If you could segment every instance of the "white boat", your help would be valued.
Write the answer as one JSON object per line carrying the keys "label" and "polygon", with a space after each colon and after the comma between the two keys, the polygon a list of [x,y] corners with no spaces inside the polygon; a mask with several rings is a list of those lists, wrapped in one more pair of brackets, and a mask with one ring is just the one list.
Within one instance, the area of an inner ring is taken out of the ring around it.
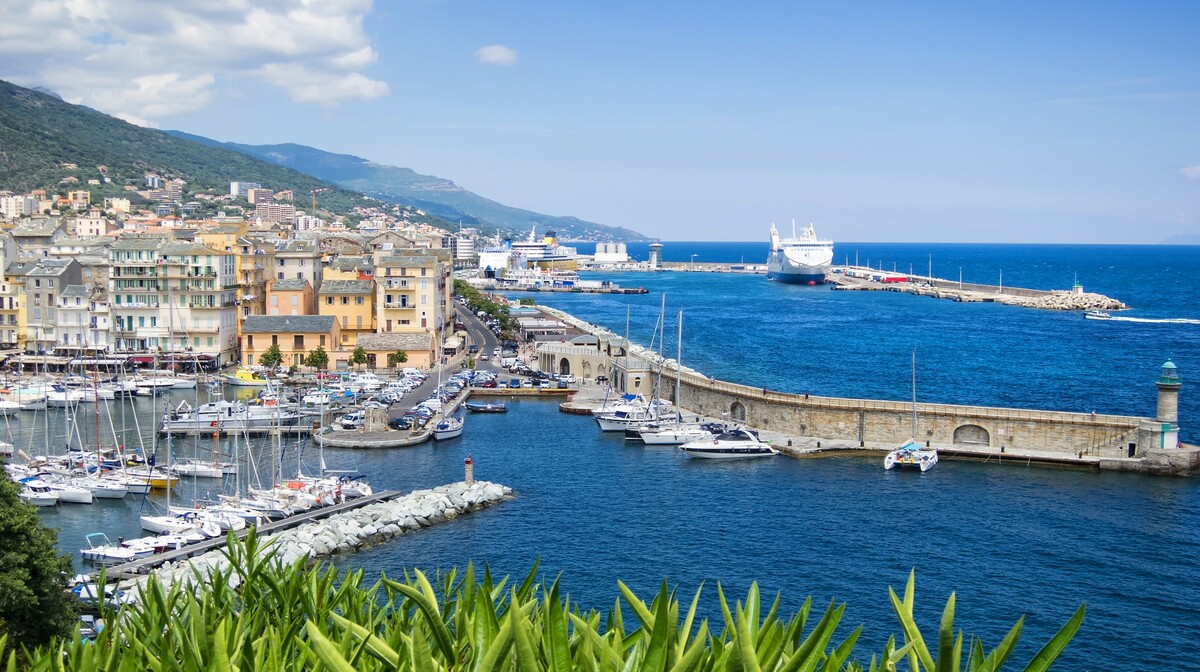
{"label": "white boat", "polygon": [[86,489],[90,490],[94,498],[103,499],[118,499],[122,498],[128,494],[129,490],[123,482],[110,478],[86,478],[76,480],[75,484]]}
{"label": "white boat", "polygon": [[688,425],[647,426],[638,430],[641,441],[648,445],[675,445],[712,439],[715,434],[704,426],[696,424]]}
{"label": "white boat", "polygon": [[19,480],[23,487],[19,495],[22,500],[36,507],[46,507],[58,505],[59,501],[57,492],[51,490],[48,484],[38,478],[30,477]]}
{"label": "white boat", "polygon": [[97,398],[94,390],[88,389],[78,389],[64,388],[61,386],[57,386],[46,393],[46,406],[54,408],[64,408],[81,403],[95,403]]}
{"label": "white boat", "polygon": [[797,236],[794,221],[792,238],[781,239],[775,225],[771,224],[770,239],[771,246],[767,264],[767,278],[781,282],[813,285],[824,283],[833,259],[833,241],[818,239],[811,224]]}
{"label": "white boat", "polygon": [[13,456],[16,448],[10,443],[4,441],[0,441],[0,460],[4,460],[11,459]]}
{"label": "white boat", "polygon": [[740,459],[775,456],[778,452],[769,443],[763,442],[754,434],[742,428],[735,428],[709,439],[686,443],[680,446],[680,450],[690,457],[709,459]]}
{"label": "white boat", "polygon": [[190,511],[183,515],[149,515],[141,516],[139,520],[142,529],[151,533],[160,534],[166,533],[175,534],[182,534],[198,532],[209,538],[220,536],[221,532],[219,525],[214,521],[200,517],[196,512]]}
{"label": "white boat", "polygon": [[1105,311],[1097,309],[1089,309],[1084,312],[1084,319],[1111,319],[1111,314]]}
{"label": "white boat", "polygon": [[195,389],[197,386],[197,378],[180,375],[176,375],[174,379],[171,389]]}
{"label": "white boat", "polygon": [[912,359],[912,437],[897,448],[889,452],[884,461],[884,470],[890,470],[897,467],[919,469],[922,473],[936,465],[938,461],[938,454],[935,448],[922,446],[915,438],[918,432],[917,423],[916,390],[915,359],[915,350]]}
{"label": "white boat", "polygon": [[465,422],[462,418],[456,418],[451,416],[444,418],[433,427],[433,440],[440,441],[460,437],[462,434]]}
{"label": "white boat", "polygon": [[92,491],[87,488],[79,486],[69,482],[65,482],[45,481],[49,488],[58,495],[58,500],[63,503],[84,504],[92,504],[94,499]]}
{"label": "white boat", "polygon": [[18,411],[22,409],[22,405],[16,401],[6,400],[0,400],[0,416],[9,416],[13,415]]}
{"label": "white boat", "polygon": [[224,468],[219,463],[207,462],[196,460],[181,460],[173,463],[170,469],[170,472],[182,477],[207,478],[221,479],[225,474]]}
{"label": "white boat", "polygon": [[914,468],[924,472],[936,465],[938,461],[938,454],[936,449],[924,447],[912,439],[910,439],[901,446],[889,452],[885,458],[884,465],[885,470],[890,470],[897,467],[906,468]]}
{"label": "white boat", "polygon": [[659,414],[644,411],[640,413],[628,414],[621,412],[597,416],[595,420],[603,432],[624,432],[660,422]]}
{"label": "white boat", "polygon": [[278,405],[264,404],[246,404],[224,400],[219,400],[206,403],[194,409],[183,400],[175,409],[164,414],[161,430],[166,433],[177,433],[219,431],[224,432],[263,431],[279,427],[290,427],[298,424],[301,415],[295,411]]}
{"label": "white boat", "polygon": [[134,381],[135,386],[138,390],[138,394],[142,396],[159,393],[166,390],[171,389],[175,386],[176,379],[168,376],[155,376],[153,377],[142,378]]}
{"label": "white boat", "polygon": [[101,532],[86,534],[86,540],[89,548],[81,549],[81,554],[84,559],[99,565],[113,565],[128,562],[138,557],[138,552],[134,549],[118,544],[113,544],[105,534]]}

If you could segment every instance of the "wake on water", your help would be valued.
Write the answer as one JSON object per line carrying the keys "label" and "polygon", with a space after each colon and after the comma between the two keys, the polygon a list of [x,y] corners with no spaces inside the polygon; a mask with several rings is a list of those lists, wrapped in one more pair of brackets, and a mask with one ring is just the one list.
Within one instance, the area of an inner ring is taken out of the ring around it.
{"label": "wake on water", "polygon": [[1113,321],[1123,321],[1128,322],[1151,323],[1174,324],[1200,324],[1200,319],[1182,318],[1167,318],[1161,319],[1143,318],[1119,316],[1111,316],[1106,320]]}

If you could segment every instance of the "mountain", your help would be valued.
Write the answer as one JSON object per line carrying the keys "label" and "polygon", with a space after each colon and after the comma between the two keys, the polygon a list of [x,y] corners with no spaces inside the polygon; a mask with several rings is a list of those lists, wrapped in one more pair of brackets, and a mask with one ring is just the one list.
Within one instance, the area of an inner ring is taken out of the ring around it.
{"label": "mountain", "polygon": [[[350,213],[356,205],[379,205],[364,195],[292,169],[227,148],[198,143],[156,130],[136,126],[86,107],[67,103],[53,94],[20,87],[0,79],[0,188],[21,192],[39,188],[58,189],[77,183],[91,190],[94,203],[100,196],[137,195],[123,189],[127,184],[144,188],[146,172],[185,179],[187,191],[228,193],[229,181],[254,181],[277,191],[289,189],[296,193],[299,206],[312,190],[321,189],[320,206],[335,213]],[[86,185],[89,179],[109,179],[100,185]],[[447,226],[446,222],[436,221],[434,225]]]}
{"label": "mountain", "polygon": [[1172,236],[1159,242],[1158,244],[1165,245],[1200,245],[1200,233],[1185,233]]}
{"label": "mountain", "polygon": [[504,205],[473,193],[444,178],[419,174],[411,169],[380,164],[353,155],[337,154],[298,144],[256,145],[225,143],[177,131],[168,131],[178,137],[213,146],[236,150],[390,202],[416,207],[451,221],[462,221],[464,225],[476,225],[508,231],[516,235],[523,235],[536,225],[538,233],[554,229],[562,240],[609,242],[634,242],[652,240],[642,234],[628,229],[603,225],[568,216],[551,216]]}

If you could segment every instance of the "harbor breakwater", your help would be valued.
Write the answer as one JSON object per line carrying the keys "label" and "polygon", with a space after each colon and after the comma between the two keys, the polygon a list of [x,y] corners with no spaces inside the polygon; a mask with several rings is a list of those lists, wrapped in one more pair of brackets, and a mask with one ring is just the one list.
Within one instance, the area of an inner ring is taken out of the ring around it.
{"label": "harbor breakwater", "polygon": [[[917,440],[937,448],[944,456],[1023,464],[1034,462],[1068,464],[1109,470],[1178,475],[1200,473],[1200,449],[1190,446],[1161,448],[1165,422],[1147,417],[946,404],[916,403]],[[660,366],[659,355],[631,343],[630,354],[646,363],[638,372],[617,356],[608,365],[627,380],[639,380],[644,389],[629,390],[648,393],[652,378],[661,369],[660,394],[688,412],[738,423],[768,433],[773,441],[786,452],[798,455],[831,450],[890,450],[913,434],[913,402],[826,397],[767,390],[711,378],[669,360]],[[601,340],[597,347],[608,348],[607,341],[624,342],[609,332],[558,309],[539,307]],[[676,377],[679,382],[679,398],[675,399]]]}
{"label": "harbor breakwater", "polygon": [[[417,490],[392,500],[371,504],[297,527],[270,534],[260,549],[285,565],[304,559],[315,560],[332,555],[352,552],[505,501],[513,496],[512,488],[485,481],[451,483],[430,489]],[[221,548],[182,561],[167,563],[155,570],[154,575],[165,585],[177,580],[185,582],[207,574],[210,570],[221,571],[228,569],[229,561]],[[131,588],[143,585],[148,577],[138,577],[129,583]]]}

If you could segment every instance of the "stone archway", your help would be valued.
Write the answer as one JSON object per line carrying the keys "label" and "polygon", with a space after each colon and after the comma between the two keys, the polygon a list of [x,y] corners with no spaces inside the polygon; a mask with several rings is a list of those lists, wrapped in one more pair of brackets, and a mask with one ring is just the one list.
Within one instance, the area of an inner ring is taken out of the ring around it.
{"label": "stone archway", "polygon": [[731,420],[739,422],[745,422],[746,418],[746,407],[739,401],[735,401],[730,405],[729,413]]}
{"label": "stone archway", "polygon": [[953,437],[953,443],[956,444],[980,446],[990,446],[990,434],[987,429],[977,425],[962,425],[954,430]]}
{"label": "stone archway", "polygon": [[585,360],[582,363],[582,378],[586,379],[591,378],[591,366],[589,361]]}
{"label": "stone archway", "polygon": [[561,375],[567,375],[571,373],[571,369],[569,360],[565,357],[560,360],[558,368],[559,369],[558,373]]}

